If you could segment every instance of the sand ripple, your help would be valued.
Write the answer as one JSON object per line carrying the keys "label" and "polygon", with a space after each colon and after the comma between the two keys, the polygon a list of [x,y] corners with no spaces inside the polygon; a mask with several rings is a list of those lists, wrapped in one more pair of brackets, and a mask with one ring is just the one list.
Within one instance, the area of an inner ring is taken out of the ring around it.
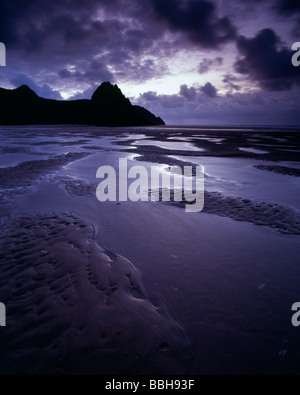
{"label": "sand ripple", "polygon": [[[239,197],[226,195],[213,191],[204,191],[204,207],[201,212],[209,213],[227,217],[240,221],[248,222],[260,225],[268,226],[282,233],[295,234],[300,235],[300,211],[286,205],[268,202],[250,200]],[[162,202],[184,208],[186,204],[190,204],[185,200],[178,202],[174,202],[173,198],[174,194],[174,190],[170,190],[171,202]],[[162,195],[162,188],[156,192],[160,198]]]}
{"label": "sand ripple", "polygon": [[0,348],[0,373],[39,374],[43,373],[100,374],[127,373],[143,374],[156,373],[185,373],[189,356],[189,346],[181,328],[166,312],[164,308],[154,306],[145,294],[140,273],[128,260],[101,247],[96,242],[96,232],[93,226],[69,213],[56,212],[47,214],[6,217],[2,219],[0,270],[0,300],[7,306],[7,326],[1,329]]}
{"label": "sand ripple", "polygon": [[49,172],[56,170],[65,165],[71,162],[85,157],[89,155],[89,153],[67,153],[62,155],[58,155],[53,158],[46,160],[29,161],[23,162],[17,165],[12,167],[0,168],[0,188],[13,188],[23,186],[27,186],[31,185],[34,180]]}
{"label": "sand ripple", "polygon": [[278,173],[280,174],[294,176],[299,177],[300,175],[300,169],[295,168],[286,166],[272,165],[254,165],[254,167],[262,170],[266,170]]}

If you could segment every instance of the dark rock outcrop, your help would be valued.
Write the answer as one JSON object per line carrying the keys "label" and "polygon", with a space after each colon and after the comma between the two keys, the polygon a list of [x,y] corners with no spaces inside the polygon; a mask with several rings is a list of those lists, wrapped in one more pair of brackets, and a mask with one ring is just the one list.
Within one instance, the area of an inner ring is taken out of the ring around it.
{"label": "dark rock outcrop", "polygon": [[108,82],[103,82],[96,90],[92,96],[91,100],[78,100],[64,101],[45,99],[40,97],[26,85],[24,85],[12,90],[0,88],[0,124],[89,124],[101,126],[131,126],[164,125],[163,120],[142,107],[131,104],[130,100],[125,97],[117,85],[113,85]]}

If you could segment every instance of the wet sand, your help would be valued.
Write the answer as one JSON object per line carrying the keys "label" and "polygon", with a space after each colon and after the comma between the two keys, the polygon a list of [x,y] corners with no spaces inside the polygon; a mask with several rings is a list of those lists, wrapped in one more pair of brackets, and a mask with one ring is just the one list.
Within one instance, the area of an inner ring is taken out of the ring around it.
{"label": "wet sand", "polygon": [[286,166],[267,165],[256,165],[255,167],[262,170],[266,170],[274,172],[281,174],[295,176],[295,177],[299,177],[300,175],[300,169],[290,167]]}
{"label": "wet sand", "polygon": [[[1,200],[1,229],[0,300],[7,308],[7,326],[0,328],[0,373],[109,374],[127,373],[140,374],[204,374],[299,373],[300,345],[297,329],[291,325],[291,304],[298,300],[300,207],[290,203],[290,196],[296,201],[300,191],[297,177],[299,170],[299,132],[290,130],[248,129],[147,128],[41,127],[1,127],[2,155],[28,154],[33,158],[10,166],[8,157],[4,155],[0,170]],[[218,158],[223,165],[215,168],[208,166],[205,179],[209,188],[205,190],[203,212],[187,213],[181,208],[186,202],[165,204],[146,202],[98,202],[95,195],[97,183],[95,176],[98,165],[116,165],[118,157],[127,157],[146,166],[161,164],[170,172],[175,165],[193,165],[195,156],[200,160]],[[241,175],[227,158],[234,158],[241,163]],[[187,142],[183,150],[178,150],[179,142]],[[271,190],[263,186],[270,179]],[[252,193],[247,190],[250,184],[255,186]],[[189,150],[189,143],[200,149]],[[145,143],[134,145],[137,139]],[[287,185],[283,195],[281,185]],[[256,192],[261,189],[262,197]]]}
{"label": "wet sand", "polygon": [[0,338],[1,355],[0,359],[1,373],[19,374],[102,374],[133,373],[137,374],[160,373],[181,373],[186,367],[189,357],[189,345],[180,326],[161,309],[153,305],[145,293],[139,272],[129,261],[122,257],[102,248],[95,242],[96,234],[94,227],[68,212],[48,214],[6,217],[1,224],[1,275],[0,298],[8,307],[8,323]]}

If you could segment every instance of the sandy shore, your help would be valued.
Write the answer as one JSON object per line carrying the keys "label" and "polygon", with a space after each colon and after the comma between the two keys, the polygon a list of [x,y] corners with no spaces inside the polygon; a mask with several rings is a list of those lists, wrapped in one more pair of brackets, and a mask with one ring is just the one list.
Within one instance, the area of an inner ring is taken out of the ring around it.
{"label": "sandy shore", "polygon": [[96,237],[95,230],[92,226],[68,212],[14,217],[3,219],[1,225],[1,271],[0,300],[8,306],[7,320],[9,324],[0,339],[1,355],[0,359],[1,373],[16,374],[96,374],[133,373],[137,374],[158,373],[181,373],[186,369],[189,358],[189,345],[181,327],[161,308],[155,307],[147,297],[144,291],[140,273],[128,260],[102,248],[95,242]]}
{"label": "sandy shore", "polygon": [[[292,327],[290,306],[298,299],[300,212],[299,201],[299,132],[293,130],[214,128],[147,128],[41,127],[1,128],[0,173],[1,230],[0,301],[7,305],[7,326],[0,329],[0,373],[39,374],[132,374],[299,373],[300,345],[296,328]],[[182,208],[186,202],[163,204],[147,202],[98,203],[95,194],[97,183],[95,176],[98,166],[105,164],[116,166],[119,157],[129,157],[132,164],[163,165],[168,173],[174,166],[194,165],[206,160],[204,210],[189,217]]]}

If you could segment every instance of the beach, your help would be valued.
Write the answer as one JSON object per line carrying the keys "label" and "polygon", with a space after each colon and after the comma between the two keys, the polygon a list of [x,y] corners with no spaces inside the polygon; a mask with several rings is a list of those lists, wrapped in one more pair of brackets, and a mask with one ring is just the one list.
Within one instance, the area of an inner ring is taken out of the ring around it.
{"label": "beach", "polygon": [[[0,275],[0,301],[6,305],[6,327],[0,327],[0,374],[300,374],[300,329],[292,325],[292,303],[299,301],[300,211],[300,131],[290,127],[176,127],[169,126],[116,128],[68,125],[46,126],[0,126],[1,250]],[[97,184],[96,171],[101,166],[110,166],[117,170],[119,158],[126,158],[130,167],[139,165],[149,170],[154,166],[170,175],[177,166],[204,166],[204,206],[201,212],[186,212],[184,202],[122,201],[100,202],[96,196]]]}

